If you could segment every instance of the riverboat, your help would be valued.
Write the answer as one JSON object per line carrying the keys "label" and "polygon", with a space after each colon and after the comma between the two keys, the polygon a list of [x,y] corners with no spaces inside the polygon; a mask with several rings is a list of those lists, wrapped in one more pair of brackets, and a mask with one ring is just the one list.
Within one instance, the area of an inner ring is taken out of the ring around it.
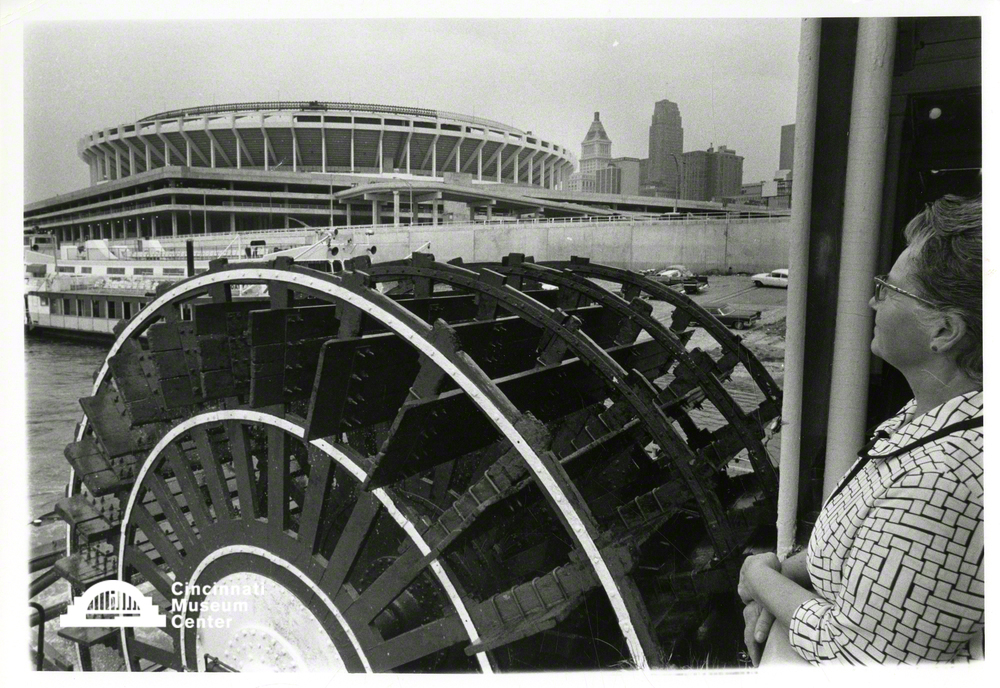
{"label": "riverboat", "polygon": [[[301,261],[324,261],[334,273],[342,268],[341,260],[363,254],[373,254],[378,250],[364,231],[344,233],[342,229],[321,227],[270,230],[219,235],[186,236],[156,239],[98,239],[60,245],[52,235],[30,232],[24,234],[25,292],[24,328],[27,334],[102,340],[112,339],[117,322],[133,318],[153,297],[161,284],[175,282],[206,271],[213,260],[263,261],[286,255]],[[260,297],[261,293],[249,290],[236,298]],[[182,317],[189,318],[190,312],[182,311]]]}

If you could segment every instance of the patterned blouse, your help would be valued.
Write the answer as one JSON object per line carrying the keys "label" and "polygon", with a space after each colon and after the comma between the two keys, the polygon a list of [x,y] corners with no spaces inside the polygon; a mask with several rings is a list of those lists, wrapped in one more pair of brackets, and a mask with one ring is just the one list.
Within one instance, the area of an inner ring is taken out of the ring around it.
{"label": "patterned blouse", "polygon": [[[939,662],[969,657],[969,641],[984,625],[982,427],[962,430],[906,451],[906,447],[955,422],[983,415],[982,391],[959,396],[913,420],[913,400],[901,412],[881,425],[869,454],[873,458],[828,501],[815,524],[807,550],[808,570],[817,598],[798,606],[790,623],[789,640],[798,653],[814,664],[827,659],[848,664]],[[903,449],[899,456],[886,456]]]}

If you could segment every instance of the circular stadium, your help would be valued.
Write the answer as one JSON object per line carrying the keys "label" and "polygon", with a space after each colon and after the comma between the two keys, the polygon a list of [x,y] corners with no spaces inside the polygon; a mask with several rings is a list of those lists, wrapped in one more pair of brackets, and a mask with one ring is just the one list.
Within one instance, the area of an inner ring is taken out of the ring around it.
{"label": "circular stadium", "polygon": [[409,175],[441,178],[447,173],[466,173],[476,180],[554,188],[576,168],[576,157],[564,147],[508,125],[491,120],[431,109],[342,102],[299,101],[291,102],[250,102],[197,107],[164,112],[86,135],[78,143],[79,156],[89,165],[91,184],[120,179],[164,167],[175,166],[375,175]]}

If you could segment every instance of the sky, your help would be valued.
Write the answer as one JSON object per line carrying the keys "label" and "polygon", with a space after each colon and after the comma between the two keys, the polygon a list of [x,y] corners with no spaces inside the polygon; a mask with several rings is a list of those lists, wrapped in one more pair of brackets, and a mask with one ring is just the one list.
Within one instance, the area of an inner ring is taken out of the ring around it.
{"label": "sky", "polygon": [[256,20],[28,20],[24,26],[24,201],[29,203],[87,186],[88,170],[77,154],[77,141],[86,134],[167,110],[220,103],[260,100],[328,100],[416,106],[490,118],[529,131],[580,154],[580,145],[597,110],[612,142],[612,156],[647,157],[649,127],[655,101],[666,98],[678,103],[683,121],[685,152],[725,144],[744,157],[744,182],[771,179],[778,166],[780,126],[794,122],[799,30],[798,19],[511,19],[340,19]]}

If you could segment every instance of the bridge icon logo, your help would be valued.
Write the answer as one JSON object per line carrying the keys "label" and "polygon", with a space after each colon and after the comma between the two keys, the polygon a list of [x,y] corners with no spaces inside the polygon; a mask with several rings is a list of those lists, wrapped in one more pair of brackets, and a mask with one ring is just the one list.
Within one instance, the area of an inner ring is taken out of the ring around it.
{"label": "bridge icon logo", "polygon": [[166,616],[159,612],[153,601],[132,584],[123,581],[109,580],[98,583],[87,590],[70,604],[65,614],[60,617],[60,628],[79,627],[149,627],[162,628],[166,626]]}

